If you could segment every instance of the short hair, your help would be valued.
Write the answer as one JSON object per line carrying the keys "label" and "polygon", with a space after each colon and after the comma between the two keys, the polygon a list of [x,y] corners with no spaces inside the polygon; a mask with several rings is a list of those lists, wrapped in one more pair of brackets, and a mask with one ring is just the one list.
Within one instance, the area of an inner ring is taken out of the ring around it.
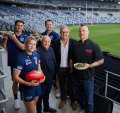
{"label": "short hair", "polygon": [[52,22],[52,23],[54,22],[50,19],[47,19],[45,22],[45,26],[47,22]]}
{"label": "short hair", "polygon": [[28,43],[32,40],[36,41],[36,45],[37,43],[37,39],[33,36],[28,36],[25,41],[24,43],[25,45],[25,50],[26,48],[27,43]]}
{"label": "short hair", "polygon": [[62,27],[61,25],[60,31],[60,33],[62,28],[67,28],[68,30],[69,32],[69,30],[68,26],[64,25]]}
{"label": "short hair", "polygon": [[81,24],[80,27],[84,26],[89,27],[85,24]]}
{"label": "short hair", "polygon": [[15,26],[18,22],[20,22],[24,24],[24,21],[20,20],[16,20],[15,22]]}

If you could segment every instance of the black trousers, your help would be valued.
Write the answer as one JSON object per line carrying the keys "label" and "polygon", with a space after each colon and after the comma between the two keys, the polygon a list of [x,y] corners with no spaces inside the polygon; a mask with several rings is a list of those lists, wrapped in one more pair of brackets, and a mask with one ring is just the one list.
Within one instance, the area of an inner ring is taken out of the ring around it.
{"label": "black trousers", "polygon": [[66,101],[66,97],[67,95],[70,96],[71,102],[75,102],[76,99],[75,98],[74,92],[73,85],[71,77],[72,76],[69,72],[69,68],[60,68],[57,74],[60,86],[61,97],[61,101]]}
{"label": "black trousers", "polygon": [[44,109],[47,109],[49,106],[49,96],[52,86],[52,81],[50,82],[44,81],[46,82],[44,82],[41,84],[42,88],[42,98],[39,98],[37,104],[37,113],[41,113],[42,111],[42,99],[43,101]]}

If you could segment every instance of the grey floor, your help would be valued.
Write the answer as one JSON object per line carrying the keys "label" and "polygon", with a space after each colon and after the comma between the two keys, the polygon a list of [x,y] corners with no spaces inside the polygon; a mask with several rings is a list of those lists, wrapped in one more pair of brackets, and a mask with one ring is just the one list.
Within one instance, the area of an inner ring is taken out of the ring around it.
{"label": "grey floor", "polygon": [[[4,73],[8,76],[4,79],[5,85],[5,92],[8,99],[8,101],[6,103],[6,113],[26,113],[26,111],[23,103],[21,100],[20,103],[21,107],[20,110],[14,110],[13,107],[13,99],[12,92],[11,88],[12,84],[11,78],[10,71],[9,67],[6,66],[7,62],[6,64],[6,60],[2,62],[4,62]],[[58,109],[58,105],[60,101],[60,99],[56,99],[55,96],[55,90],[53,87],[52,90],[50,94],[50,107],[56,108],[57,109],[57,113],[84,113],[84,110],[83,112],[78,104],[78,107],[76,111],[74,111],[72,110],[70,104],[69,98],[68,98],[66,103],[64,107],[62,109]],[[113,113],[120,113],[120,106],[116,104],[114,104]],[[4,59],[8,58],[6,56],[5,55]]]}

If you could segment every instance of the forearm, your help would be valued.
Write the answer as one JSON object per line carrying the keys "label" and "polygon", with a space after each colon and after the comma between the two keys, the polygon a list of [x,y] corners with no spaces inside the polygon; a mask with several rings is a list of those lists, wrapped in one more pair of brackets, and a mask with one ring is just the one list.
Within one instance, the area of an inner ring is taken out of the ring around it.
{"label": "forearm", "polygon": [[42,71],[41,68],[40,64],[39,63],[38,70],[38,71]]}
{"label": "forearm", "polygon": [[16,38],[15,37],[14,41],[18,46],[21,50],[25,50],[25,48],[24,44],[23,44]]}
{"label": "forearm", "polygon": [[104,63],[104,59],[102,59],[100,60],[95,62],[91,64],[90,65],[91,68],[94,67],[98,66]]}
{"label": "forearm", "polygon": [[7,39],[3,39],[3,41],[1,45],[4,49],[7,49]]}
{"label": "forearm", "polygon": [[22,84],[30,86],[30,83],[24,80],[17,76],[18,77],[14,77],[14,81],[19,83]]}

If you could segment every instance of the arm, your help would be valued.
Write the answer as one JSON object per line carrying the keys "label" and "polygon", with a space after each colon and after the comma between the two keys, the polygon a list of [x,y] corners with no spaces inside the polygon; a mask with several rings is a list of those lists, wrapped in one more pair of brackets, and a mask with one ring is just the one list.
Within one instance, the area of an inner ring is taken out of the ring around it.
{"label": "arm", "polygon": [[15,82],[19,82],[20,84],[24,84],[30,86],[36,86],[40,83],[33,80],[29,82],[26,81],[20,78],[19,76],[21,72],[21,70],[14,69],[13,73],[13,77]]}
{"label": "arm", "polygon": [[1,46],[5,49],[7,49],[7,42],[8,38],[7,35],[3,35],[3,39],[4,38],[2,43]]}
{"label": "arm", "polygon": [[[43,79],[40,79],[39,83],[40,82],[41,83],[45,81],[45,75]],[[41,67],[39,63],[38,70],[39,71],[41,72],[41,70],[42,72]]]}
{"label": "arm", "polygon": [[91,64],[85,64],[85,69],[92,68],[100,65],[104,63],[104,59],[102,59],[97,61],[96,61]]}
{"label": "arm", "polygon": [[24,44],[23,44],[16,38],[15,34],[11,34],[8,36],[10,36],[13,41],[14,39],[14,41],[18,46],[21,50],[25,50],[25,48]]}

